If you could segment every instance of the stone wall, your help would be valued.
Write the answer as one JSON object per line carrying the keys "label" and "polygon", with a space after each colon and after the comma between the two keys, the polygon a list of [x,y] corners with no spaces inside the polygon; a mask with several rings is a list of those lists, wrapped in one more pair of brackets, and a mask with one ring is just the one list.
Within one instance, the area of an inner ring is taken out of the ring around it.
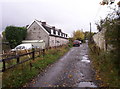
{"label": "stone wall", "polygon": [[49,43],[48,44],[49,38],[48,40],[49,36],[36,22],[34,22],[29,28],[27,31],[27,35],[26,40],[44,40],[45,42],[45,47],[48,47]]}
{"label": "stone wall", "polygon": [[43,40],[45,42],[45,46],[46,48],[50,46],[51,47],[58,46],[68,43],[68,39],[64,38],[65,37],[54,36],[50,36],[49,33],[45,32],[47,31],[45,30],[35,22],[34,21],[30,27],[29,27],[27,31],[27,35],[26,40]]}
{"label": "stone wall", "polygon": [[102,30],[93,36],[93,39],[97,46],[101,49],[106,50],[105,35],[106,29],[104,29]]}

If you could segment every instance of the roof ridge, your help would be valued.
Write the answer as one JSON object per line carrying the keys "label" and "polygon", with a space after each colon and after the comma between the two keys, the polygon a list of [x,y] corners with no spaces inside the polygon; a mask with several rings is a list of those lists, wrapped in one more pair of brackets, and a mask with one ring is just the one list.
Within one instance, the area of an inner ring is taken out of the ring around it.
{"label": "roof ridge", "polygon": [[[51,34],[51,30],[54,30],[61,33],[63,36],[63,34],[67,35],[67,33],[62,32],[62,30],[55,27],[55,26],[51,26],[48,24],[45,23],[47,22],[38,21],[40,20],[35,19],[35,21],[42,25],[45,30],[49,33]],[[51,35],[57,35],[55,34],[57,33],[53,34]],[[55,29],[52,28],[54,27]],[[60,34],[59,36],[61,37]]]}

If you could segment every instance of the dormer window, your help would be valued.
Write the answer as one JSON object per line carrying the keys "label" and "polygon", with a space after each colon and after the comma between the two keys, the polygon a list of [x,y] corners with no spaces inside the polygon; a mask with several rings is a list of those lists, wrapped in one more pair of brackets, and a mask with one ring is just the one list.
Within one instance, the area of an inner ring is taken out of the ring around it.
{"label": "dormer window", "polygon": [[63,37],[65,37],[65,34],[63,34]]}
{"label": "dormer window", "polygon": [[53,33],[56,34],[56,32],[57,31],[53,30]]}
{"label": "dormer window", "polygon": [[51,29],[51,34],[53,34],[53,29]]}
{"label": "dormer window", "polygon": [[60,32],[58,32],[59,37],[60,36]]}
{"label": "dormer window", "polygon": [[61,36],[63,36],[63,33],[61,33]]}
{"label": "dormer window", "polygon": [[62,36],[61,32],[60,31],[60,36]]}
{"label": "dormer window", "polygon": [[58,35],[58,31],[56,31],[56,35]]}

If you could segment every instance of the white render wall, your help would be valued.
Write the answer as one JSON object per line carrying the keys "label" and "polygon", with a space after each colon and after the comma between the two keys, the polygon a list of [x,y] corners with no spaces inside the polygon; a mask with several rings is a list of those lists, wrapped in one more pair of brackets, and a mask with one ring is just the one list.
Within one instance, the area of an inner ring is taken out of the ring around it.
{"label": "white render wall", "polygon": [[69,43],[68,42],[68,40],[63,38],[51,36],[49,36],[50,38],[49,37],[50,41],[49,39],[49,45],[50,47],[59,46],[65,44]]}
{"label": "white render wall", "polygon": [[49,46],[51,47],[55,46],[55,37],[51,36],[49,36]]}

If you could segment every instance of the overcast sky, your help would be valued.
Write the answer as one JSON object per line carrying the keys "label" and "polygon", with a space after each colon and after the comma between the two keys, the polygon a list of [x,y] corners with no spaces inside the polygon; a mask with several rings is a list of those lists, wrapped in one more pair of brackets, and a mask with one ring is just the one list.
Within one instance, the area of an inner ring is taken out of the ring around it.
{"label": "overcast sky", "polygon": [[[83,31],[89,31],[89,24],[91,21],[92,25],[92,31],[96,32],[97,31],[96,29],[95,22],[97,22],[101,18],[105,18],[109,10],[108,6],[100,6],[100,4],[99,3],[103,0],[2,0],[0,6],[1,4],[0,13],[0,19],[2,19],[0,23],[2,23],[2,25],[0,25],[0,31],[4,30],[6,27],[7,26],[11,25],[18,26],[25,26],[29,24],[35,19],[42,21],[46,21],[49,25],[54,26],[57,28],[62,29],[62,31],[68,33],[70,36],[74,30],[83,29]],[[117,1],[119,0],[115,0]]]}

